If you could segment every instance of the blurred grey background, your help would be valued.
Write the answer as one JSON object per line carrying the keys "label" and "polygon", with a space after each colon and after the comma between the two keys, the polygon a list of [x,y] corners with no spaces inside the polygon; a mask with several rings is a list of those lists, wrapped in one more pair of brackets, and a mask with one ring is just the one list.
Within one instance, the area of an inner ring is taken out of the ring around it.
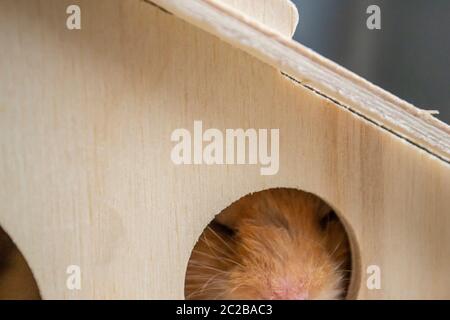
{"label": "blurred grey background", "polygon": [[[380,0],[376,1],[356,0],[292,0],[297,5],[299,12],[299,24],[294,36],[296,40],[401,98],[423,109],[436,109],[440,111],[438,118],[450,124],[450,0]],[[367,7],[374,4],[381,8],[381,30],[369,30],[366,26],[366,21],[369,16],[366,12]]]}

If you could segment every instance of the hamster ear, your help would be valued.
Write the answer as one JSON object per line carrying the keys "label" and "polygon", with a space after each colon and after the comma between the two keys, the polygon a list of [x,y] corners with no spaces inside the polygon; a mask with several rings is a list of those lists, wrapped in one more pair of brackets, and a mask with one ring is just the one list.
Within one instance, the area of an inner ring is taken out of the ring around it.
{"label": "hamster ear", "polygon": [[334,213],[333,209],[327,204],[323,201],[321,199],[316,210],[319,220],[321,220]]}
{"label": "hamster ear", "polygon": [[241,218],[240,212],[241,213],[242,211],[237,209],[236,206],[231,206],[225,209],[215,217],[214,221],[234,231],[236,231],[238,223]]}
{"label": "hamster ear", "polygon": [[235,202],[225,209],[215,217],[214,221],[234,231],[236,231],[241,223],[243,219],[247,218],[252,215],[251,202],[252,201],[248,201],[248,196],[240,199],[239,201]]}
{"label": "hamster ear", "polygon": [[338,264],[341,265],[344,270],[350,270],[351,266],[350,244],[344,226],[337,220],[332,220],[328,222],[325,230],[326,234],[326,243],[327,249],[331,254]]}

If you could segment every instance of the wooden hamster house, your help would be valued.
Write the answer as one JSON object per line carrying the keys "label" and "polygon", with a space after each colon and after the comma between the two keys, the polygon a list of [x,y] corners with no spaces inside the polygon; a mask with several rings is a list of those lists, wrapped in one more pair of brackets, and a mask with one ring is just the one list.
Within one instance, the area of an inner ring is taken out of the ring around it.
{"label": "wooden hamster house", "polygon": [[[334,207],[346,224],[352,240],[354,261],[352,291],[356,299],[450,298],[450,128],[423,111],[399,99],[318,55],[290,39],[297,21],[297,10],[286,0],[153,0],[149,2],[137,0],[80,0],[82,30],[67,30],[66,25],[68,0],[3,0],[0,6],[0,224],[15,241],[30,265],[43,297],[47,299],[110,298],[183,298],[186,265],[197,238],[214,215],[245,194],[274,187],[291,187],[314,193]],[[209,128],[280,128],[279,172],[274,175],[261,175],[256,165],[175,165],[169,158],[174,144],[170,138],[175,128],[191,128],[196,119]],[[79,265],[82,273],[82,290],[68,290],[66,268],[71,265]],[[381,290],[368,290],[366,268],[377,264],[381,270]]]}

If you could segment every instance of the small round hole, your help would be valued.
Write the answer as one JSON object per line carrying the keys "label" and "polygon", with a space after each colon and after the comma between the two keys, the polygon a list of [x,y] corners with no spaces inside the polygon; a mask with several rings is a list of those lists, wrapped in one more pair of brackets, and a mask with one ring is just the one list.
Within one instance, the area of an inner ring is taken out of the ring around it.
{"label": "small round hole", "polygon": [[200,236],[193,250],[187,267],[185,283],[185,299],[274,299],[293,300],[316,299],[344,299],[349,297],[349,290],[352,273],[352,258],[350,242],[346,230],[334,210],[316,195],[295,189],[277,188],[249,194],[235,202],[218,214],[208,225]]}
{"label": "small round hole", "polygon": [[25,259],[17,247],[4,230],[0,226],[0,300],[36,300],[40,299],[39,289],[31,271]]}

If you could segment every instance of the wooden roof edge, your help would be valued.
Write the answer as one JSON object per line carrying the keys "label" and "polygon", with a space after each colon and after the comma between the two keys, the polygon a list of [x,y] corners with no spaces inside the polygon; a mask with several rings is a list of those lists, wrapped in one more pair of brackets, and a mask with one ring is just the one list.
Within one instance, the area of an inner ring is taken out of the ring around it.
{"label": "wooden roof edge", "polygon": [[373,84],[359,76],[308,48],[227,5],[215,0],[191,0],[187,1],[171,0],[151,0],[157,5],[184,20],[210,33],[273,66],[305,86],[330,99],[358,115],[450,164],[450,127],[446,124],[431,115],[428,111],[420,109]]}

